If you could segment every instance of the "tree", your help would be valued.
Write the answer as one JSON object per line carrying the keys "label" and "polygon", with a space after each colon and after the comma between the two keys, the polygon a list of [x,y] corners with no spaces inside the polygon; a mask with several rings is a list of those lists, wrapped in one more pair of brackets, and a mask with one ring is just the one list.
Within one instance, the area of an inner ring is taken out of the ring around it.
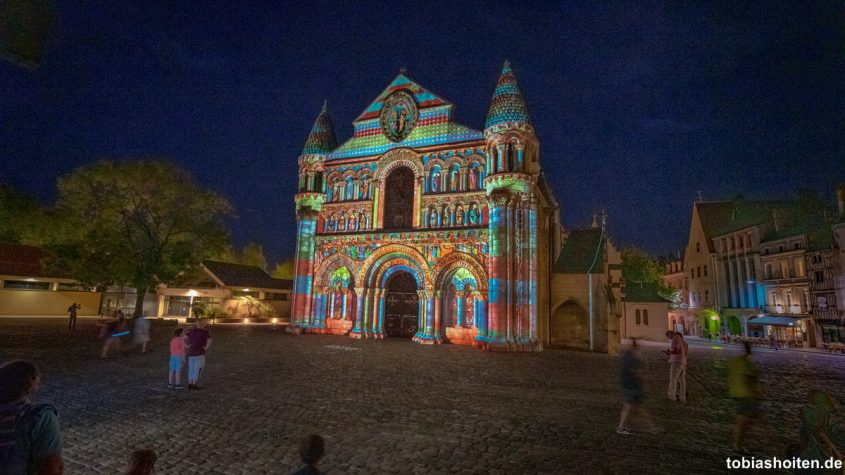
{"label": "tree", "polygon": [[6,186],[0,185],[0,242],[13,244],[42,245],[44,237],[51,234],[49,212],[37,198],[24,194]]}
{"label": "tree", "polygon": [[225,199],[212,192],[201,189],[188,172],[166,161],[139,160],[123,162],[103,161],[77,169],[69,175],[59,179],[57,210],[62,219],[56,238],[49,246],[60,265],[82,282],[93,285],[119,284],[135,287],[138,293],[135,314],[141,314],[144,295],[159,283],[172,281],[181,273],[189,271],[207,255],[220,251],[228,242],[228,233],[223,220],[232,213],[232,208]]}
{"label": "tree", "polygon": [[680,301],[680,292],[666,285],[663,280],[664,271],[664,267],[650,257],[641,249],[632,246],[621,250],[622,264],[621,263],[623,277],[627,285],[638,285],[646,287],[653,287],[658,295],[672,302],[672,305],[677,305]]}
{"label": "tree", "polygon": [[293,258],[283,260],[277,263],[271,275],[276,278],[283,279],[293,279],[295,267]]}
{"label": "tree", "polygon": [[263,247],[255,243],[248,243],[240,253],[239,260],[241,264],[260,267],[262,270],[266,270],[267,262],[263,252]]}

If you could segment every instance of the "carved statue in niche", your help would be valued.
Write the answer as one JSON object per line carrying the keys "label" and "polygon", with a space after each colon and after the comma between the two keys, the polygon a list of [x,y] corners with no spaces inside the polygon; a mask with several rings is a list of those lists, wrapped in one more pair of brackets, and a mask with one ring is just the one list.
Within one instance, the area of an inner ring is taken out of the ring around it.
{"label": "carved statue in niche", "polygon": [[407,91],[396,91],[385,99],[383,103],[380,119],[380,124],[383,132],[392,142],[399,142],[405,139],[410,133],[416,123],[418,115],[418,110],[413,97]]}
{"label": "carved statue in niche", "polygon": [[333,184],[334,191],[333,192],[333,200],[338,201],[341,199],[340,193],[341,193],[340,183],[337,179]]}
{"label": "carved statue in niche", "polygon": [[438,214],[436,209],[432,207],[429,211],[429,221],[428,225],[433,228],[437,226],[437,222]]}
{"label": "carved statue in niche", "polygon": [[345,194],[345,199],[348,200],[353,200],[354,198],[354,184],[352,180],[347,180]]}
{"label": "carved statue in niche", "polygon": [[470,171],[469,176],[469,187],[471,190],[475,190],[478,186],[478,168],[474,166]]}
{"label": "carved statue in niche", "polygon": [[359,229],[363,230],[366,229],[365,223],[364,214],[363,212],[359,212],[358,219],[358,223]]}
{"label": "carved statue in niche", "polygon": [[448,226],[450,223],[450,214],[448,206],[444,206],[443,210],[442,211],[441,220],[442,226]]}
{"label": "carved statue in niche", "polygon": [[431,184],[430,184],[432,192],[439,192],[440,190],[440,176],[439,172],[434,172],[431,176]]}
{"label": "carved statue in niche", "polygon": [[365,177],[361,179],[361,184],[359,188],[359,199],[368,199],[369,180]]}
{"label": "carved statue in niche", "polygon": [[464,213],[463,208],[459,206],[456,210],[456,224],[459,225],[463,225],[464,223]]}
{"label": "carved statue in niche", "polygon": [[356,217],[354,213],[352,213],[349,218],[349,222],[348,229],[352,231],[356,230],[356,226],[357,222]]}
{"label": "carved statue in niche", "polygon": [[449,177],[449,191],[453,192],[458,191],[458,171],[456,170],[452,170]]}
{"label": "carved statue in niche", "polygon": [[475,204],[470,205],[469,214],[469,222],[473,225],[478,224],[479,217],[477,208]]}

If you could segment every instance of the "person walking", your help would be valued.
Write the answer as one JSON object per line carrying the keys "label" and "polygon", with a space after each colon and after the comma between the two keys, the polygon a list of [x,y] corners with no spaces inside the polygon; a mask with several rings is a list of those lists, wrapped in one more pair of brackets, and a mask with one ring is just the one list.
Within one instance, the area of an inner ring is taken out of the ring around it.
{"label": "person walking", "polygon": [[188,362],[188,389],[193,390],[199,390],[203,388],[198,385],[198,380],[205,363],[206,354],[212,342],[211,334],[205,328],[207,323],[203,320],[198,320],[194,329],[190,330],[187,334],[186,339],[186,351]]}
{"label": "person walking", "polygon": [[[823,465],[827,459],[833,458],[845,461],[842,452],[834,443],[832,417],[836,410],[833,398],[827,392],[819,390],[812,390],[809,394],[807,404],[802,411],[802,422],[799,433],[799,443],[788,446],[787,457],[796,457],[806,460],[817,460]],[[807,473],[842,473],[841,471],[819,470]]]}
{"label": "person walking", "polygon": [[133,335],[133,346],[140,346],[140,353],[147,353],[147,345],[150,339],[150,322],[142,315],[138,314],[134,316]]}
{"label": "person walking", "polygon": [[63,471],[64,463],[62,453],[62,446],[57,409],[51,405],[32,401],[40,387],[41,375],[37,367],[29,361],[15,360],[0,366],[0,474],[19,474],[60,475]]}
{"label": "person walking", "polygon": [[186,387],[181,384],[181,373],[183,364],[185,357],[185,345],[182,328],[176,328],[173,333],[173,337],[170,342],[169,377],[169,381],[168,388],[175,389],[183,389]]}
{"label": "person walking", "polygon": [[688,347],[681,334],[673,331],[666,331],[666,337],[670,339],[671,343],[669,350],[664,350],[669,356],[670,371],[669,374],[669,384],[667,394],[669,399],[673,401],[679,400],[686,401],[686,354]]}
{"label": "person walking", "polygon": [[628,425],[629,420],[636,412],[642,403],[644,395],[641,379],[639,373],[642,364],[638,355],[637,340],[632,338],[630,346],[626,348],[620,353],[619,368],[619,377],[620,385],[623,395],[623,406],[616,432],[621,435],[632,435],[633,432]]}
{"label": "person walking", "polygon": [[68,330],[75,333],[75,329],[77,320],[77,309],[81,309],[81,305],[80,305],[75,302],[68,308],[67,312],[69,316]]}
{"label": "person walking", "polygon": [[756,368],[751,359],[751,346],[749,342],[744,342],[744,353],[740,356],[733,358],[728,365],[728,381],[729,395],[735,401],[736,413],[732,434],[732,448],[738,455],[749,455],[744,448],[744,442],[748,432],[753,425],[760,421],[762,417],[759,400],[762,395],[762,390]]}
{"label": "person walking", "polygon": [[100,336],[104,341],[104,342],[101,352],[101,358],[107,358],[109,350],[114,347],[120,350],[120,336],[128,334],[128,331],[122,331],[123,325],[123,321],[122,317],[117,319],[113,319],[105,323],[101,331]]}
{"label": "person walking", "polygon": [[299,450],[301,459],[305,465],[298,470],[292,473],[292,475],[322,475],[322,472],[317,468],[317,464],[324,454],[324,440],[320,435],[314,434],[308,434],[300,442]]}

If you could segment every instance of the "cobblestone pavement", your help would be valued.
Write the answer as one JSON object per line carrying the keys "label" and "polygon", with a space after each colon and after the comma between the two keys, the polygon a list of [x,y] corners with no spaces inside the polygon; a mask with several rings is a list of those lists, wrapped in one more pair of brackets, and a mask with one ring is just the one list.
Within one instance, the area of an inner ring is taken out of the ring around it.
{"label": "cobblestone pavement", "polygon": [[[615,358],[604,355],[556,350],[525,354],[488,353],[452,345],[420,346],[403,340],[357,341],[335,336],[290,336],[269,326],[216,326],[201,391],[175,391],[166,389],[168,327],[153,326],[152,354],[126,354],[106,360],[97,359],[99,343],[92,320],[80,320],[77,335],[69,336],[60,320],[0,320],[0,359],[29,358],[38,362],[46,376],[41,398],[59,407],[64,438],[67,473],[120,473],[132,449],[148,446],[159,452],[158,473],[194,474],[288,473],[299,465],[295,441],[309,430],[325,435],[328,451],[321,467],[333,473],[560,473],[725,472],[732,406],[725,396],[725,363],[739,348],[692,344],[689,372],[689,405],[668,402],[664,396],[668,370],[658,345],[644,348],[647,406],[657,430],[628,437],[614,434],[620,407]],[[845,357],[821,354],[761,351],[755,355],[767,388],[768,426],[755,430],[749,448],[758,456],[781,455],[786,444],[796,439],[799,412],[809,388],[825,388],[845,402]],[[842,428],[842,411],[835,422]]]}

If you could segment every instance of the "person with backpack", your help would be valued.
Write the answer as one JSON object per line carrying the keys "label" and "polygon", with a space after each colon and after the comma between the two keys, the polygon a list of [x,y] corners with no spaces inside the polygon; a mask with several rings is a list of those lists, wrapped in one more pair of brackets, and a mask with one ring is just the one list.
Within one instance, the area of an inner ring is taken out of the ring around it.
{"label": "person with backpack", "polygon": [[51,405],[32,401],[40,386],[41,376],[37,367],[29,361],[15,360],[0,366],[0,474],[21,474],[54,475],[63,473],[64,465],[62,454],[62,446],[57,409]]}

